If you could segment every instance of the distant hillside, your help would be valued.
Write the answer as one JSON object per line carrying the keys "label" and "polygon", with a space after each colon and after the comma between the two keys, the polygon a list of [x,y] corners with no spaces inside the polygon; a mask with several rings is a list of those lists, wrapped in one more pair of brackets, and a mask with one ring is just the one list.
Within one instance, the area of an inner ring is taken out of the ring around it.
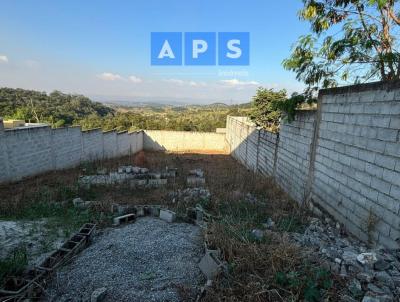
{"label": "distant hillside", "polygon": [[71,125],[76,121],[91,115],[101,117],[114,114],[115,110],[98,102],[94,102],[85,96],[66,94],[56,91],[49,94],[42,92],[20,89],[4,88],[0,88],[0,116],[6,118],[22,119],[26,121],[39,122],[46,122],[54,126]]}
{"label": "distant hillside", "polygon": [[98,102],[94,102],[85,96],[66,94],[56,91],[49,93],[20,89],[0,88],[0,116],[5,118],[22,119],[26,121],[47,123],[54,127],[73,125],[80,125],[84,129],[101,128],[105,130],[135,130],[144,129],[190,131],[213,131],[217,128],[225,127],[227,115],[248,115],[251,111],[249,104],[237,105],[227,105],[221,102],[205,105],[165,105],[152,103],[146,104],[141,103],[137,106],[125,103],[119,105],[114,103],[110,107]]}

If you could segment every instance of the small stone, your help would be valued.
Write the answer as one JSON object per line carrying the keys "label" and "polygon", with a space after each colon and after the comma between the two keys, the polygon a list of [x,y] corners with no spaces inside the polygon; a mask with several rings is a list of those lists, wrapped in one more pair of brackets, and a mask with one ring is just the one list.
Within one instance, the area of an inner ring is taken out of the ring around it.
{"label": "small stone", "polygon": [[369,283],[367,287],[370,291],[376,294],[385,294],[385,291],[381,288],[377,286],[372,283]]}
{"label": "small stone", "polygon": [[345,265],[342,265],[340,271],[340,276],[342,277],[346,277],[348,276],[347,271]]}
{"label": "small stone", "polygon": [[375,263],[374,264],[374,269],[380,271],[384,271],[390,268],[391,266],[392,265],[388,262],[384,260],[380,259]]}
{"label": "small stone", "polygon": [[365,297],[364,295],[362,302],[380,302],[379,299],[376,298],[372,296],[366,295]]}
{"label": "small stone", "polygon": [[371,252],[372,253],[362,253],[357,256],[357,261],[364,265],[370,265],[372,266],[377,260],[377,258],[376,254]]}
{"label": "small stone", "polygon": [[344,251],[342,255],[342,258],[344,262],[348,264],[352,264],[356,263],[357,258],[357,254],[353,252],[349,251]]}
{"label": "small stone", "polygon": [[258,229],[253,229],[251,233],[253,237],[257,239],[257,240],[261,240],[263,239],[265,234],[264,233],[262,230]]}
{"label": "small stone", "polygon": [[103,301],[105,297],[107,292],[107,288],[105,287],[101,287],[103,288],[99,288],[94,291],[93,292],[91,296],[91,302],[99,302]]}
{"label": "small stone", "polygon": [[364,282],[369,283],[372,281],[373,277],[372,275],[365,272],[361,272],[357,274],[357,277],[360,281]]}
{"label": "small stone", "polygon": [[356,297],[361,296],[363,292],[362,291],[361,283],[357,279],[353,279],[350,283],[348,287],[348,288],[352,294],[352,295]]}
{"label": "small stone", "polygon": [[383,285],[387,286],[392,289],[396,288],[394,282],[392,278],[387,272],[383,271],[380,272],[377,272],[375,275],[376,280],[377,280]]}
{"label": "small stone", "polygon": [[341,297],[340,300],[342,302],[357,302],[357,300],[348,295],[345,295]]}
{"label": "small stone", "polygon": [[270,218],[268,218],[264,224],[263,222],[263,226],[267,229],[271,229],[275,226],[275,222]]}

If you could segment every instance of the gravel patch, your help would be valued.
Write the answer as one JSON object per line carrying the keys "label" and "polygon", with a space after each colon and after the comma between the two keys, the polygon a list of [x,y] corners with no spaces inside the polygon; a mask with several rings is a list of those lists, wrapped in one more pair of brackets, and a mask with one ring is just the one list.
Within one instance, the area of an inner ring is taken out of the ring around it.
{"label": "gravel patch", "polygon": [[[91,245],[83,251],[67,266],[58,271],[46,290],[47,294],[43,297],[44,301],[88,301],[93,291],[103,287],[108,288],[104,301],[187,301],[194,300],[200,287],[204,284],[205,280],[197,266],[203,253],[202,237],[200,228],[191,224],[181,223],[167,223],[159,219],[148,217],[139,219],[134,223],[118,228],[110,228],[95,236]],[[184,298],[178,293],[184,291]]]}

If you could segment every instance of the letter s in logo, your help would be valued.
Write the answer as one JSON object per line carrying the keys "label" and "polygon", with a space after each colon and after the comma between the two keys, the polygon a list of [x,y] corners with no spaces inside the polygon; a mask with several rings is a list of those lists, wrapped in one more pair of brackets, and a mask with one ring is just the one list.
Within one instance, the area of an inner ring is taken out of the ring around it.
{"label": "letter s in logo", "polygon": [[235,65],[240,66],[249,65],[249,50],[250,52],[249,41],[250,36],[249,32],[219,32],[218,35],[218,65],[227,66],[231,65]]}

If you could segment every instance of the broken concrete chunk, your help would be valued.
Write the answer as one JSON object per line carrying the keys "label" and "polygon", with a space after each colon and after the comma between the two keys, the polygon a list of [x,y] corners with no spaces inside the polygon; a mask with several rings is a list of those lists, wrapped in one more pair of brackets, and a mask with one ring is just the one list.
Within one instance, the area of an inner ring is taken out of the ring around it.
{"label": "broken concrete chunk", "polygon": [[188,176],[187,179],[187,184],[193,186],[201,186],[205,184],[205,178],[200,177],[196,176]]}
{"label": "broken concrete chunk", "polygon": [[105,287],[101,287],[103,288],[99,288],[94,291],[93,292],[91,296],[91,302],[99,302],[103,301],[105,297],[107,292],[107,288]]}
{"label": "broken concrete chunk", "polygon": [[357,256],[357,261],[364,265],[368,265],[372,266],[376,261],[377,263],[377,257],[375,253],[369,252],[371,253],[362,253]]}
{"label": "broken concrete chunk", "polygon": [[174,222],[176,219],[176,213],[174,212],[169,210],[161,209],[160,211],[159,218],[163,220],[170,223]]}
{"label": "broken concrete chunk", "polygon": [[222,264],[219,260],[215,255],[214,253],[209,253],[207,252],[203,257],[199,263],[199,267],[202,272],[206,277],[208,280],[212,280],[221,272],[222,268]]}
{"label": "broken concrete chunk", "polygon": [[74,206],[76,207],[84,202],[81,198],[77,197],[79,198],[74,198],[72,201]]}

